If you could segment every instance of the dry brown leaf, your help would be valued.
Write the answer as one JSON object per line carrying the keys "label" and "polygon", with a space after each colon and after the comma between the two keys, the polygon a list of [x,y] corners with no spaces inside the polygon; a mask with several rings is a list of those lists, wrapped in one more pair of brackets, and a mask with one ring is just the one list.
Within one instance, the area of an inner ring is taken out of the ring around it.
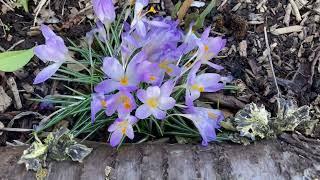
{"label": "dry brown leaf", "polygon": [[178,18],[180,21],[181,22],[186,14],[188,10],[193,2],[193,0],[185,0],[180,8],[178,12]]}

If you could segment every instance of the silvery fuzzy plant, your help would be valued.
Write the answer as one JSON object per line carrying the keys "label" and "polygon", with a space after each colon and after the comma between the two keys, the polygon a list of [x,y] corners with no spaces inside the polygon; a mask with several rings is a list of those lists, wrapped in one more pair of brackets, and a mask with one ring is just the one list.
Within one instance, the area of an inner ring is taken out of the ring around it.
{"label": "silvery fuzzy plant", "polygon": [[[282,98],[277,98],[277,107],[276,116],[272,117],[270,112],[266,110],[263,105],[259,106],[257,104],[253,103],[248,104],[242,109],[233,117],[226,120],[222,123],[222,127],[228,130],[235,132],[239,131],[240,135],[234,134],[229,135],[229,139],[232,141],[243,144],[247,144],[258,139],[273,138],[285,132],[293,132],[299,125],[304,128],[309,129],[310,124],[314,121],[310,115],[310,107],[305,105],[299,108],[294,100],[286,100]],[[245,140],[243,137],[249,138]]]}

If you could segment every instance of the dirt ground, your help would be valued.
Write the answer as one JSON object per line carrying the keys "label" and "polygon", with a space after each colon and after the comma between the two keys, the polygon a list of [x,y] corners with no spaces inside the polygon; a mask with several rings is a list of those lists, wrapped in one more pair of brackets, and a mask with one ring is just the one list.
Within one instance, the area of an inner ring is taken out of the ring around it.
{"label": "dirt ground", "polygon": [[[227,46],[215,62],[225,67],[222,74],[234,76],[233,84],[241,88],[236,94],[229,91],[225,91],[219,94],[223,111],[233,114],[247,103],[254,102],[265,105],[271,112],[275,111],[274,103],[278,94],[287,99],[294,99],[300,105],[312,105],[314,109],[314,117],[320,114],[319,108],[320,80],[320,45],[319,41],[320,17],[320,1],[296,0],[293,6],[291,0],[262,0],[258,1],[250,0],[228,0],[224,1],[217,1],[217,6],[207,18],[205,24],[212,27],[212,35],[221,35],[227,38]],[[40,97],[56,93],[62,93],[66,90],[56,81],[49,81],[43,85],[33,86],[32,82],[36,73],[44,66],[35,58],[24,69],[13,73],[0,73],[0,84],[8,95],[13,98],[13,92],[7,84],[8,77],[13,77],[16,82],[22,104],[22,107],[17,108],[16,101],[0,115],[0,119],[4,125],[8,125],[11,119],[22,113],[26,114],[18,118],[19,120],[13,123],[12,127],[16,127],[30,129],[38,123],[42,115],[47,115],[53,111],[49,109],[43,110],[38,103],[27,99],[31,98]],[[50,3],[44,11],[39,14],[37,22],[43,22],[52,26],[67,42],[67,38],[79,42],[91,28],[90,22],[93,22],[91,9],[89,1],[83,0],[79,1],[73,0],[57,0]],[[36,6],[30,2],[29,13],[24,12],[23,8],[15,8],[13,12],[1,3],[2,12],[0,12],[0,51],[24,49],[33,47],[37,44],[41,44],[44,40],[37,28],[38,23],[34,28],[35,11]],[[24,142],[28,137],[28,133],[7,133],[0,134],[0,144],[4,144],[8,141],[17,140]],[[177,1],[167,1],[153,0],[155,7],[161,12],[170,13],[171,4]],[[201,12],[204,8],[191,7],[190,12]],[[311,136],[320,137],[319,127],[317,131]],[[274,72],[269,62],[272,61]],[[211,94],[205,96],[210,99]],[[273,71],[276,77],[274,81]],[[40,113],[29,113],[31,111]],[[276,83],[279,89],[278,93]],[[265,31],[267,35],[266,40]]]}

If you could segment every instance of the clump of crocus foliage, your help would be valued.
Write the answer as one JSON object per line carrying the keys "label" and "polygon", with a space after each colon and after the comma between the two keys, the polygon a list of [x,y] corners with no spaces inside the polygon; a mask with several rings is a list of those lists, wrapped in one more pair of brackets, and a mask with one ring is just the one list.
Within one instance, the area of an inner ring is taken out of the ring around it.
{"label": "clump of crocus foliage", "polygon": [[[226,78],[216,73],[206,73],[202,70],[206,68],[212,68],[218,71],[224,68],[211,62],[225,46],[226,40],[219,37],[210,37],[210,27],[206,28],[200,37],[196,35],[191,26],[187,33],[180,29],[178,21],[168,17],[149,17],[149,13],[157,13],[153,7],[147,10],[148,0],[137,0],[134,4],[128,5],[117,18],[112,0],[93,0],[93,9],[98,19],[95,28],[86,34],[86,39],[89,46],[88,55],[89,63],[81,63],[69,55],[69,51],[62,39],[58,36],[46,25],[42,25],[41,29],[46,41],[44,45],[40,45],[35,48],[35,54],[44,62],[54,62],[39,73],[34,82],[36,84],[41,83],[53,76],[62,64],[68,62],[81,64],[90,76],[89,80],[92,87],[91,95],[79,100],[90,99],[91,122],[85,126],[96,126],[98,116],[109,120],[104,122],[110,134],[110,144],[117,147],[125,138],[134,139],[136,133],[145,134],[152,136],[152,124],[156,124],[161,135],[175,133],[163,129],[175,129],[178,135],[183,136],[183,129],[191,130],[186,134],[192,137],[200,134],[202,138],[202,144],[206,145],[216,139],[216,131],[219,127],[220,121],[224,119],[223,115],[219,110],[197,106],[194,100],[198,100],[202,92],[214,92],[224,89]],[[93,45],[97,43],[101,46],[99,50],[94,51]],[[130,15],[131,6],[134,10],[134,16]],[[149,132],[143,131],[143,127],[149,127]],[[165,122],[173,120],[175,124]],[[77,50],[83,54],[85,50]],[[189,126],[191,121],[195,126]],[[84,82],[78,78],[77,82]],[[195,127],[198,131],[191,128]]]}

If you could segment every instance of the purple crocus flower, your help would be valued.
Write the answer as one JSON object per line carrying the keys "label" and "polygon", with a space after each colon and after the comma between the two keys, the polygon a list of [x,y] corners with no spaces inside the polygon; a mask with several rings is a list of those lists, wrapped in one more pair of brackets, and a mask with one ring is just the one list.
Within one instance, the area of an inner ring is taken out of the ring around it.
{"label": "purple crocus flower", "polygon": [[127,136],[129,139],[133,139],[134,137],[133,125],[138,121],[136,117],[130,115],[126,115],[128,116],[120,117],[114,121],[114,123],[109,126],[108,131],[111,132],[110,145],[113,147],[117,146],[120,143],[123,136]]}
{"label": "purple crocus flower", "polygon": [[220,127],[220,123],[224,118],[223,114],[222,112],[218,110],[205,108],[199,107],[194,107],[189,113],[185,114],[180,114],[180,115],[189,119],[192,121],[198,130],[202,138],[202,144],[203,146],[207,146],[209,141],[210,142],[216,140],[216,134],[215,129],[221,128]]}
{"label": "purple crocus flower", "polygon": [[142,36],[140,37],[145,37],[147,33],[148,29],[148,25],[156,27],[168,27],[168,24],[165,23],[161,21],[153,20],[149,20],[146,18],[146,14],[150,12],[155,13],[156,13],[156,11],[153,6],[152,8],[151,6],[150,10],[144,13],[143,12],[143,8],[148,5],[149,0],[136,0],[134,12],[134,18],[131,24],[131,28],[132,30],[136,30],[138,35]]}
{"label": "purple crocus flower", "polygon": [[211,62],[209,62],[209,60],[218,55],[219,52],[224,48],[226,44],[226,40],[221,37],[209,37],[210,29],[212,28],[208,27],[204,32],[201,37],[201,38],[196,41],[196,42],[198,46],[197,59],[202,61],[202,63],[206,64],[218,70],[224,69],[223,68],[223,67],[218,65]]}
{"label": "purple crocus flower", "polygon": [[159,68],[158,64],[147,61],[143,61],[139,66],[137,72],[140,72],[141,75],[140,76],[142,81],[148,83],[152,85],[158,86],[162,84],[164,78],[164,74],[160,68]]}
{"label": "purple crocus flower", "polygon": [[138,34],[143,37],[146,35],[147,31],[147,29],[145,25],[145,15],[143,13],[143,8],[148,5],[149,0],[136,0],[134,12],[134,18],[131,24],[131,28],[133,29],[135,28]]}
{"label": "purple crocus flower", "polygon": [[106,113],[109,117],[110,116],[116,112],[114,111],[117,111],[119,116],[123,116],[129,114],[136,108],[136,104],[134,98],[130,92],[126,91],[119,91],[119,92],[113,95],[110,95],[110,104],[107,108]]}
{"label": "purple crocus flower", "polygon": [[110,107],[112,101],[111,100],[110,96],[106,96],[100,93],[95,93],[97,94],[92,94],[91,107],[91,120],[93,124],[95,120],[95,116],[100,110],[105,109],[106,113],[106,114],[110,114],[108,113],[109,105]]}
{"label": "purple crocus flower", "polygon": [[127,66],[126,68],[125,65],[121,65],[119,61],[116,59],[112,57],[108,57],[104,58],[103,64],[103,68],[102,68],[105,74],[107,75],[108,79],[105,80],[100,83],[95,87],[95,91],[101,93],[106,94],[111,92],[115,90],[122,90],[131,92],[132,91],[136,90],[140,80],[138,73],[137,74],[136,69],[139,63],[143,61],[145,57],[143,53],[137,53],[131,60]]}
{"label": "purple crocus flower", "polygon": [[63,39],[55,34],[49,27],[45,25],[41,25],[41,29],[42,33],[45,38],[45,44],[43,45],[39,45],[34,48],[34,52],[37,57],[45,63],[49,62],[53,62],[54,63],[50,65],[45,68],[41,71],[39,73],[36,77],[33,83],[34,84],[38,84],[43,82],[50,78],[59,68],[69,57],[68,54],[68,49],[65,45]]}
{"label": "purple crocus flower", "polygon": [[138,99],[144,104],[137,108],[136,113],[135,115],[140,119],[144,119],[152,115],[156,118],[159,119],[164,119],[166,116],[166,110],[172,109],[174,107],[176,102],[174,98],[170,97],[170,95],[172,92],[174,85],[174,81],[170,80],[166,82],[160,87],[156,86],[148,87],[146,91],[142,89],[138,90],[137,95]]}
{"label": "purple crocus flower", "polygon": [[112,0],[93,0],[92,5],[93,3],[93,8],[96,15],[101,22],[107,26],[108,26],[114,21],[116,16],[115,11],[115,9]]}
{"label": "purple crocus flower", "polygon": [[193,101],[199,98],[201,92],[215,92],[220,90],[224,88],[224,84],[220,82],[222,77],[218,74],[214,73],[205,73],[197,76],[196,73],[199,69],[201,65],[201,62],[197,62],[194,66],[190,71],[187,78],[186,91],[186,105],[191,106],[193,105]]}

